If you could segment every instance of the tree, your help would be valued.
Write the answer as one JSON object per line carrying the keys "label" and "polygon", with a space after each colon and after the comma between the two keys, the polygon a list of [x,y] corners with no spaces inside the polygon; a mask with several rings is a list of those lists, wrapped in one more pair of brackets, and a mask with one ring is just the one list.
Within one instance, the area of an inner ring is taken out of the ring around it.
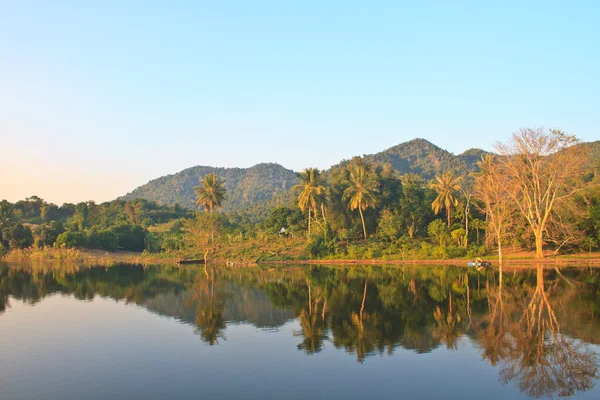
{"label": "tree", "polygon": [[424,182],[421,176],[410,173],[401,176],[402,190],[402,197],[399,203],[398,209],[399,213],[399,217],[402,227],[406,230],[411,240],[417,232],[425,227],[429,211],[428,210],[429,206],[425,202]]}
{"label": "tree", "polygon": [[12,216],[12,210],[13,206],[7,200],[3,200],[1,201],[0,202],[0,228],[3,228],[9,224],[7,223],[11,220]]}
{"label": "tree", "polygon": [[447,222],[448,228],[450,228],[451,222],[451,212],[452,206],[458,206],[459,200],[456,193],[462,189],[460,183],[463,177],[456,177],[450,172],[445,172],[440,176],[436,176],[435,180],[430,183],[430,187],[437,192],[438,195],[432,204],[432,209],[438,215],[444,207],[446,209],[447,217]]}
{"label": "tree", "polygon": [[[475,183],[475,197],[483,203],[483,210],[486,214],[488,223],[487,227],[493,234],[496,240],[498,247],[498,256],[499,264],[502,265],[502,245],[506,230],[507,225],[511,215],[510,202],[510,195],[508,189],[508,183],[505,175],[502,170],[501,165],[497,163],[493,155],[489,154],[481,157],[483,158],[478,163],[480,170]],[[475,225],[476,229],[480,225]]]}
{"label": "tree", "polygon": [[[316,215],[318,203],[323,203],[326,192],[326,190],[322,183],[321,171],[316,168],[308,168],[298,174],[301,181],[301,183],[297,184],[292,187],[292,191],[299,192],[298,203],[299,208],[303,211],[308,210],[308,238],[311,234],[311,211],[313,211]],[[322,207],[323,217],[325,219],[323,207]]]}
{"label": "tree", "polygon": [[88,206],[85,202],[80,202],[75,207],[75,214],[73,217],[74,222],[76,226],[79,231],[83,231],[87,226],[88,222],[89,211]]}
{"label": "tree", "polygon": [[366,228],[363,213],[363,211],[370,207],[374,207],[377,203],[376,193],[378,189],[378,183],[375,176],[368,171],[363,165],[355,165],[350,169],[349,176],[349,181],[350,185],[343,193],[343,199],[349,201],[349,207],[352,211],[358,209],[360,214],[363,229],[364,239],[367,240]]}
{"label": "tree", "polygon": [[224,180],[219,180],[217,176],[213,173],[209,173],[200,180],[200,186],[195,186],[194,191],[196,195],[196,204],[199,206],[204,206],[204,211],[212,213],[214,209],[222,207],[222,203],[227,200],[226,191],[224,186],[225,182]]}
{"label": "tree", "polygon": [[21,224],[16,224],[9,226],[5,227],[2,232],[2,237],[3,241],[7,243],[10,248],[16,248],[21,249],[29,247],[34,243],[32,233],[29,227],[27,227]]}
{"label": "tree", "polygon": [[543,258],[543,245],[549,221],[556,217],[553,213],[557,205],[589,186],[583,179],[586,164],[588,166],[589,150],[584,146],[574,146],[579,142],[575,136],[568,135],[559,130],[547,130],[539,129],[523,129],[513,134],[507,143],[498,143],[496,147],[500,155],[499,160],[501,164],[503,173],[508,181],[509,193],[515,205],[527,222],[532,231],[535,238],[536,258]]}

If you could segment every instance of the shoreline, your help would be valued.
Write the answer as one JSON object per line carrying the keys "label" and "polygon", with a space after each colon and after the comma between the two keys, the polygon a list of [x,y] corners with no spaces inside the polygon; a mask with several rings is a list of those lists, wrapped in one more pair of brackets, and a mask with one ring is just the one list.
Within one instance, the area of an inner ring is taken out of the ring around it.
{"label": "shoreline", "polygon": [[[79,250],[75,252],[71,251],[72,257],[66,258],[60,257],[61,252],[49,252],[47,257],[31,257],[26,251],[9,256],[0,258],[0,262],[56,262],[71,263],[76,262],[106,264],[113,263],[160,264],[174,264],[182,257],[153,257],[149,254],[130,252],[110,252],[95,250]],[[252,260],[216,259],[208,259],[208,264],[226,264],[233,261],[236,266],[275,265],[425,265],[429,264],[446,265],[463,265],[472,260],[467,258],[453,259],[404,259],[400,260],[366,259],[324,259]],[[526,254],[505,258],[502,264],[504,266],[524,266],[546,264],[565,266],[569,265],[586,266],[600,266],[600,253],[551,256],[542,259],[528,258]],[[500,265],[496,258],[483,258],[494,266]]]}

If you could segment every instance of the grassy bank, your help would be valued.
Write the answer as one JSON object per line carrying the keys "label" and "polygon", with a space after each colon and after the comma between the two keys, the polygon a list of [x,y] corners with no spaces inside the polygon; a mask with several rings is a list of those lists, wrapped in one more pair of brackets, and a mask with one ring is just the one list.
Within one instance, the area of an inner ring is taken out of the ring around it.
{"label": "grassy bank", "polygon": [[[346,254],[339,254],[323,257],[312,257],[306,251],[306,239],[296,238],[270,242],[250,241],[229,245],[217,245],[209,251],[208,260],[212,263],[234,262],[239,265],[248,265],[260,263],[295,264],[301,263],[312,264],[434,264],[463,265],[466,261],[475,258],[468,255],[453,258],[417,257],[413,254],[397,253],[377,254],[377,257],[369,257],[374,251],[368,247],[370,243],[365,243],[359,257],[350,257]],[[174,263],[180,259],[203,259],[204,253],[190,250],[158,253],[117,251],[109,252],[98,250],[54,248],[30,248],[26,249],[15,249],[4,255],[1,260],[13,262],[32,261],[55,261],[105,265],[119,262],[149,264]],[[534,258],[534,251],[507,251],[504,258],[504,264],[526,264],[547,263],[570,264],[600,264],[600,252],[557,255],[547,252],[546,258],[539,260]],[[494,264],[497,260],[495,255],[489,253],[483,257]]]}

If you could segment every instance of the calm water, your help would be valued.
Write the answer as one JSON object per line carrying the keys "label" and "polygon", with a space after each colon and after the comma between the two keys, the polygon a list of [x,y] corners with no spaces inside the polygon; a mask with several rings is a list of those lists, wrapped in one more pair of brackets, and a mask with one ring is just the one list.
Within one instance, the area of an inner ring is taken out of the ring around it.
{"label": "calm water", "polygon": [[482,272],[454,267],[432,266],[385,267],[181,268],[166,266],[63,267],[0,265],[0,399],[305,399],[398,399],[508,399],[562,397],[599,399],[598,358],[600,339],[600,270],[586,268],[538,269],[504,272],[501,283],[497,270]]}

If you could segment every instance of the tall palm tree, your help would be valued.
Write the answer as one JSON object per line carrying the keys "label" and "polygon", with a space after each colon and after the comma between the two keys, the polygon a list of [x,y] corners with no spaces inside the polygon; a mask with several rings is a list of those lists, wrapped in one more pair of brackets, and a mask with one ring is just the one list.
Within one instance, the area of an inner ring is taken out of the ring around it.
{"label": "tall palm tree", "polygon": [[200,180],[200,186],[195,186],[194,190],[197,199],[195,203],[199,206],[204,206],[205,212],[213,212],[213,210],[222,206],[223,201],[227,201],[226,190],[224,186],[225,180],[219,180],[217,176],[213,173],[209,173]]}
{"label": "tall palm tree", "polygon": [[310,238],[311,232],[311,212],[314,212],[316,216],[318,202],[323,203],[326,193],[326,188],[323,186],[321,172],[318,168],[308,168],[298,174],[301,181],[301,183],[297,184],[292,187],[292,191],[299,192],[298,203],[299,208],[303,211],[308,210],[308,235]]}
{"label": "tall palm tree", "polygon": [[367,237],[366,228],[363,213],[363,211],[370,207],[374,207],[377,203],[376,193],[378,189],[378,183],[374,175],[368,172],[363,165],[356,165],[350,168],[349,180],[350,186],[343,191],[343,200],[349,200],[349,207],[352,211],[358,209],[359,211],[362,223],[364,238],[366,241]]}
{"label": "tall palm tree", "polygon": [[445,172],[440,176],[436,176],[435,180],[430,183],[430,188],[436,191],[438,195],[432,204],[432,209],[438,215],[444,207],[447,213],[447,223],[449,228],[451,224],[451,210],[452,206],[458,206],[459,200],[457,194],[461,189],[460,183],[463,177],[456,177],[450,172]]}

